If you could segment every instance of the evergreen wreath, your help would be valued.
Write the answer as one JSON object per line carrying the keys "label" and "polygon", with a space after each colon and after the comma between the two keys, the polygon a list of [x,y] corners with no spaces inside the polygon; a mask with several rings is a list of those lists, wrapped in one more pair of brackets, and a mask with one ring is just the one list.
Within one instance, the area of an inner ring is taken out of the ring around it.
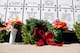
{"label": "evergreen wreath", "polygon": [[26,20],[26,24],[24,24],[22,28],[22,34],[23,32],[22,36],[23,40],[26,44],[37,44],[39,40],[34,34],[34,30],[38,25],[38,27],[45,26],[46,26],[47,30],[46,33],[51,32],[52,32],[53,35],[54,33],[54,41],[52,42],[60,42],[61,44],[61,41],[59,39],[59,34],[61,31],[62,30],[55,29],[52,24],[46,21],[34,19],[35,18],[31,19],[33,18]]}

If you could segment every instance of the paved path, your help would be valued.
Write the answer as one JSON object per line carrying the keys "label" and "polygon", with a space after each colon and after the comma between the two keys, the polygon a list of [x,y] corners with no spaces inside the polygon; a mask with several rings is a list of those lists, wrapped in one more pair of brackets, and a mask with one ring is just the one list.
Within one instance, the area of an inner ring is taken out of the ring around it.
{"label": "paved path", "polygon": [[8,44],[0,43],[0,53],[80,53],[80,44],[65,44],[61,47],[55,46],[51,46],[49,45],[38,47],[34,45],[28,45],[18,44],[12,45]]}

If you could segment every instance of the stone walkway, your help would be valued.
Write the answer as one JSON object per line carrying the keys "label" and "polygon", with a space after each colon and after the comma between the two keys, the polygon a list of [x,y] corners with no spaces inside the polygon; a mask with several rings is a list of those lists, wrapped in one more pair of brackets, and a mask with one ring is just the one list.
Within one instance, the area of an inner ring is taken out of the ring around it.
{"label": "stone walkway", "polygon": [[0,53],[80,53],[80,44],[76,43],[77,44],[64,44],[64,45],[60,47],[61,46],[49,46],[51,45],[42,46],[38,47],[40,46],[30,45],[24,44],[26,45],[20,44],[13,44],[13,45],[6,43],[0,43]]}

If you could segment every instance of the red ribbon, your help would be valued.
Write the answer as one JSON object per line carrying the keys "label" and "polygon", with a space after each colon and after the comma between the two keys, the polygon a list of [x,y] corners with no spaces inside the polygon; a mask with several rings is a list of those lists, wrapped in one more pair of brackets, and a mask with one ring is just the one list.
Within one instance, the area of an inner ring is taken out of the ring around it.
{"label": "red ribbon", "polygon": [[45,44],[58,46],[62,46],[64,43],[65,42],[61,42],[61,44],[56,44],[58,43],[53,42],[54,38],[54,34],[53,36],[52,32],[50,32],[46,33],[47,29],[46,27],[42,26],[43,27],[38,28],[40,27],[36,27],[34,30],[34,36],[36,36],[39,40],[37,46],[43,46]]}

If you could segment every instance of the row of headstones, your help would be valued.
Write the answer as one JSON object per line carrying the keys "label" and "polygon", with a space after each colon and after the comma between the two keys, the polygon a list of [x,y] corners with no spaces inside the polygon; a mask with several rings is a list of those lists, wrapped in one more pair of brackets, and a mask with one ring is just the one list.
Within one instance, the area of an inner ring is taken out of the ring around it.
{"label": "row of headstones", "polygon": [[4,7],[0,7],[1,11],[0,12],[0,17],[3,21],[7,21],[8,17],[9,18],[15,19],[17,15],[19,17],[19,21],[20,20],[24,23],[25,23],[26,19],[33,18],[46,20],[50,22],[51,24],[56,18],[60,18],[59,19],[66,22],[71,29],[73,28],[73,24],[76,22],[79,22],[80,24],[80,10],[68,9],[63,9],[49,8],[43,8],[39,9],[41,8],[31,7],[24,7],[24,9],[21,7],[10,7],[6,8]]}
{"label": "row of headstones", "polygon": [[69,8],[80,9],[80,3],[79,5],[80,1],[80,0],[0,0],[0,5],[5,6],[30,6],[43,7],[55,7],[58,8],[56,7],[63,8]]}
{"label": "row of headstones", "polygon": [[[5,0],[0,0],[1,1],[0,6],[1,4],[0,9],[0,19],[1,17],[3,21],[7,21],[8,17],[9,18],[15,19],[17,15],[21,21],[23,21],[24,24],[25,22],[25,20],[30,18],[34,18],[39,19],[48,20],[51,24],[53,21],[54,20],[57,18],[61,18],[59,19],[62,20],[66,22],[67,22],[68,26],[72,26],[69,28],[73,28],[72,27],[75,22],[75,21],[80,22],[80,17],[79,19],[80,15],[80,12],[79,14],[80,10],[79,11],[80,7],[80,3],[79,5],[80,0],[29,0],[31,1],[25,0],[15,0],[17,1],[13,0],[7,0],[3,1]],[[61,8],[57,8],[57,6],[59,7],[63,7]],[[74,4],[74,9],[73,7]],[[24,3],[24,7],[23,5]]]}

